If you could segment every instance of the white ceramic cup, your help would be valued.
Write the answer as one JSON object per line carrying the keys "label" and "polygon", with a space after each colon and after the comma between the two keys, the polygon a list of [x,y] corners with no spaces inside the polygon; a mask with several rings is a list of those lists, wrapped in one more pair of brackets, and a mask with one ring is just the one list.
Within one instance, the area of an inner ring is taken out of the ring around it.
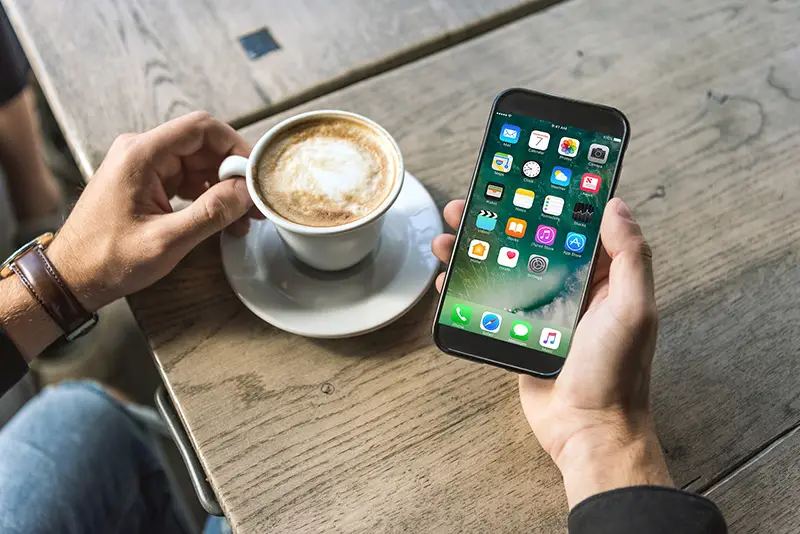
{"label": "white ceramic cup", "polygon": [[[396,200],[403,185],[404,171],[402,155],[396,142],[386,130],[372,120],[354,113],[335,110],[319,110],[300,114],[287,119],[273,127],[262,136],[253,149],[249,158],[230,156],[223,161],[219,169],[220,180],[238,176],[245,176],[248,190],[255,205],[275,226],[284,243],[299,260],[319,270],[334,271],[349,268],[364,259],[377,245],[383,223],[383,217]],[[299,122],[316,118],[338,118],[359,122],[374,130],[377,136],[382,136],[386,146],[393,152],[396,162],[397,175],[394,179],[391,191],[384,201],[372,212],[366,216],[342,225],[327,227],[315,227],[298,224],[283,217],[270,209],[257,194],[254,183],[259,159],[272,139],[285,129]]]}

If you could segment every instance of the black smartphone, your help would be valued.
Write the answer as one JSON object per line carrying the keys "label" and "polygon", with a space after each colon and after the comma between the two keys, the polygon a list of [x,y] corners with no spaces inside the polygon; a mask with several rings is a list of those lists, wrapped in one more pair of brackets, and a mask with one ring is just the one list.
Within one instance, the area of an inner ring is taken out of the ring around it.
{"label": "black smartphone", "polygon": [[560,370],[568,354],[574,329],[585,307],[588,290],[599,249],[599,228],[604,209],[614,192],[629,138],[629,124],[624,114],[614,108],[515,88],[502,92],[493,103],[446,277],[435,317],[433,333],[437,346],[446,353],[540,377],[555,377]]}

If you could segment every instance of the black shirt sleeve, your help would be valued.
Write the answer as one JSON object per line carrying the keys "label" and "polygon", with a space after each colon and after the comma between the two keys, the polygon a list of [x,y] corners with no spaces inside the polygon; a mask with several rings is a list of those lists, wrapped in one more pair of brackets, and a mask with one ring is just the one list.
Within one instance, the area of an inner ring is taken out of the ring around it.
{"label": "black shirt sleeve", "polygon": [[0,4],[0,107],[17,95],[27,84],[28,63],[4,11]]}
{"label": "black shirt sleeve", "polygon": [[636,486],[609,491],[593,496],[581,502],[570,512],[568,524],[570,534],[727,534],[727,526],[721,513],[714,503],[704,497],[678,489],[656,486]]}

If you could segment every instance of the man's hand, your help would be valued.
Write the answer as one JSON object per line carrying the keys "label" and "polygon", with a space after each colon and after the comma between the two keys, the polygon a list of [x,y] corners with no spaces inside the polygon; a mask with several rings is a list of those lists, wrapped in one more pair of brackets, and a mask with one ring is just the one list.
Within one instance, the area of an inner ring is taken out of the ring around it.
{"label": "man's hand", "polygon": [[[672,485],[652,421],[649,391],[652,359],[654,354],[657,329],[657,312],[654,294],[651,252],[629,208],[620,199],[612,199],[605,209],[600,231],[603,246],[592,283],[588,307],[575,330],[569,354],[563,369],[555,381],[521,375],[519,381],[520,396],[524,412],[540,444],[551,456],[563,475],[570,507],[594,494],[620,487],[645,484]],[[440,235],[433,241],[433,251],[441,261],[449,261],[456,240],[453,235]],[[454,228],[458,226],[464,207],[464,201],[453,201],[444,208],[445,219]],[[443,273],[435,282],[441,292]]]}
{"label": "man's hand", "polygon": [[[85,189],[68,219],[47,252],[69,286],[87,309],[96,310],[115,299],[142,289],[163,277],[197,244],[226,227],[235,235],[244,235],[250,226],[246,216],[252,205],[244,179],[233,179],[218,183],[217,170],[224,157],[235,154],[247,157],[251,149],[248,143],[229,126],[202,112],[194,112],[141,134],[124,134],[116,139],[102,164]],[[174,213],[168,200],[175,195],[194,202],[186,208]]]}

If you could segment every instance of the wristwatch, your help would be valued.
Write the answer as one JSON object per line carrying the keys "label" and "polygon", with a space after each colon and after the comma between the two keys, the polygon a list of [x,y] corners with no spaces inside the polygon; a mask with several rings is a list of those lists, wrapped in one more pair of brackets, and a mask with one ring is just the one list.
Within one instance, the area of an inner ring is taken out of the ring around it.
{"label": "wristwatch", "polygon": [[10,256],[0,267],[0,280],[16,275],[29,292],[64,333],[65,340],[71,341],[85,334],[98,323],[98,315],[85,309],[66,285],[55,267],[50,261],[45,253],[45,249],[52,241],[55,236],[51,233],[45,233],[23,246]]}

